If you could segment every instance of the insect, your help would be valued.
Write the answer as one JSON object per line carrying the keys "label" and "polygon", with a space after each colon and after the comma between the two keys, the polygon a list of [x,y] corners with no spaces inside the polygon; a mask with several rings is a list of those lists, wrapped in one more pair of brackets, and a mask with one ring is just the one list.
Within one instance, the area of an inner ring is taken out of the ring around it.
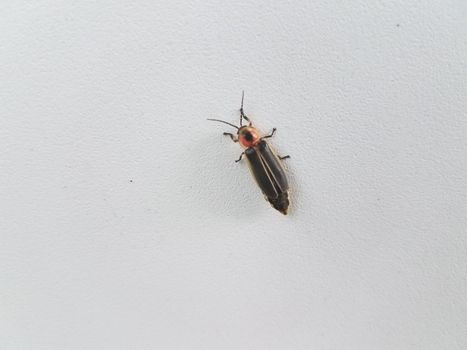
{"label": "insect", "polygon": [[[244,93],[242,93],[242,99],[240,111],[240,127],[219,119],[207,119],[209,120],[224,123],[237,129],[237,135],[231,133],[225,132],[223,134],[230,137],[234,143],[238,143],[245,149],[240,156],[235,162],[241,161],[244,154],[246,157],[252,174],[265,197],[276,210],[277,210],[286,216],[289,205],[288,191],[289,187],[287,177],[281,162],[283,159],[290,158],[288,155],[283,157],[277,156],[265,139],[272,137],[277,129],[275,127],[270,134],[262,137],[250,120],[245,114],[243,109]],[[243,120],[247,121],[249,125],[243,125]]]}

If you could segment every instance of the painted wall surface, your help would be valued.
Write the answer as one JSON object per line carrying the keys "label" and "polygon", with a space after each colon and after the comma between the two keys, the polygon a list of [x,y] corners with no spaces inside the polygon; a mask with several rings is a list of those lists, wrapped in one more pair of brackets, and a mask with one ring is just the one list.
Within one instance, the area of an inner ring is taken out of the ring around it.
{"label": "painted wall surface", "polygon": [[[137,1],[17,1],[2,4],[0,31],[0,350],[111,349],[336,349],[345,350],[404,349],[464,350],[467,346],[467,2],[459,0],[429,1]],[[233,163],[242,150],[221,134],[234,129],[206,121],[210,117],[237,123],[242,89],[245,93],[245,110],[262,132],[278,129],[271,143],[279,153],[292,155],[285,163],[290,175],[293,204],[286,218],[269,207],[251,178],[246,163]]]}

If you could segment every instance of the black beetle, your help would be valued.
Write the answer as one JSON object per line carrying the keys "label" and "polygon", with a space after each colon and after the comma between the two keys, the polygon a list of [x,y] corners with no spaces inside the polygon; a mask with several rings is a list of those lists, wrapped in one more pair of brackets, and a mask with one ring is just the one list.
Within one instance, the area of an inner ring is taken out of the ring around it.
{"label": "black beetle", "polygon": [[[257,129],[253,127],[251,121],[244,113],[243,106],[244,95],[242,92],[242,99],[240,111],[240,127],[222,120],[214,119],[207,119],[227,124],[237,129],[237,135],[230,133],[224,132],[224,135],[229,136],[234,142],[238,142],[241,146],[245,148],[236,162],[240,161],[245,154],[252,174],[265,197],[271,204],[274,208],[286,216],[289,205],[288,191],[289,186],[285,171],[281,163],[282,159],[291,158],[288,155],[283,157],[277,156],[265,140],[273,136],[276,130],[274,127],[270,135],[261,136]],[[247,120],[249,125],[243,125],[243,119]]]}

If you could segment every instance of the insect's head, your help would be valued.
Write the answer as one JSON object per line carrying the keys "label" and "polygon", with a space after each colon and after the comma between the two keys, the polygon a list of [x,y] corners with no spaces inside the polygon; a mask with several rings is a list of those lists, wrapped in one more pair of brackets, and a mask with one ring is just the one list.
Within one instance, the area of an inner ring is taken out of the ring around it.
{"label": "insect's head", "polygon": [[239,128],[237,133],[239,142],[243,147],[247,148],[251,147],[255,145],[260,141],[260,137],[258,132],[251,124],[248,126],[243,126]]}
{"label": "insect's head", "polygon": [[256,145],[260,140],[260,136],[258,130],[249,123],[249,125],[244,125],[239,127],[233,124],[229,123],[225,121],[214,119],[208,119],[208,120],[220,122],[231,126],[237,129],[237,137],[238,141],[243,147],[248,148]]}
{"label": "insect's head", "polygon": [[[243,105],[244,96],[244,92],[242,92],[242,99],[240,111],[240,125],[238,126],[235,125],[222,120],[216,119],[208,119],[208,120],[220,122],[231,126],[237,129],[238,142],[244,147],[247,148],[251,147],[255,145],[260,141],[260,137],[258,131],[253,127],[251,122],[248,117],[244,114]],[[243,125],[243,120],[246,120],[248,123],[248,125]]]}

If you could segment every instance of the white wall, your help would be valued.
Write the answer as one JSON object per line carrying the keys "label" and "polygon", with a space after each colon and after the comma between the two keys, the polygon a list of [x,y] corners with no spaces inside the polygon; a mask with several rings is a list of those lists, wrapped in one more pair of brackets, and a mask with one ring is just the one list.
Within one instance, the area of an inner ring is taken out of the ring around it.
{"label": "white wall", "polygon": [[[467,349],[467,2],[459,0],[429,1],[171,1],[15,1],[2,4],[0,34],[0,349],[372,349]],[[242,88],[246,91],[245,109],[264,132],[279,128],[272,143],[279,153],[293,156],[286,164],[291,176],[293,204],[290,217],[283,217],[268,206],[251,179],[246,164],[234,164],[241,149],[220,134],[230,128],[204,120],[213,116],[236,123]]]}

